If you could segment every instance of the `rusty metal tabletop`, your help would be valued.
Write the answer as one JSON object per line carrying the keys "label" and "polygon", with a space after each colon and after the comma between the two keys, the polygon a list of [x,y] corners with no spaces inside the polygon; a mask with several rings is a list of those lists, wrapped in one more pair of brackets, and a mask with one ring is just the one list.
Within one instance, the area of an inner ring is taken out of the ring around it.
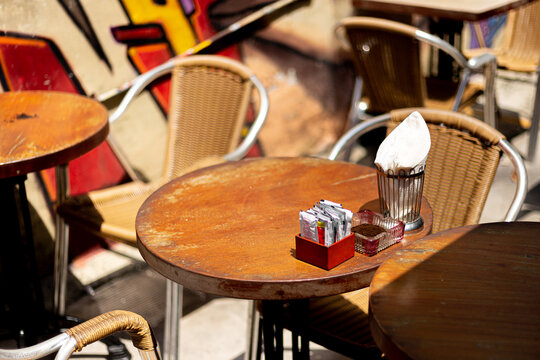
{"label": "rusty metal tabletop", "polygon": [[427,201],[423,200],[421,212],[425,225],[414,233],[406,235],[403,241],[371,257],[359,254],[330,270],[324,270],[295,258],[295,235],[299,233],[299,211],[310,208],[321,199],[334,201],[355,212],[360,208],[369,208],[378,212],[378,198],[376,172],[371,168],[350,163],[313,158],[261,158],[232,162],[198,170],[178,178],[163,186],[148,198],[139,210],[136,223],[139,250],[147,263],[164,276],[191,289],[223,296],[250,299],[275,300],[297,299],[336,294],[354,290],[368,285],[377,267],[404,246],[430,233],[432,224],[432,211]]}
{"label": "rusty metal tabletop", "polygon": [[75,94],[51,91],[22,91],[0,93],[0,179],[13,177],[67,163],[93,149],[105,139],[109,131],[108,116],[106,108],[98,102],[87,97]]}

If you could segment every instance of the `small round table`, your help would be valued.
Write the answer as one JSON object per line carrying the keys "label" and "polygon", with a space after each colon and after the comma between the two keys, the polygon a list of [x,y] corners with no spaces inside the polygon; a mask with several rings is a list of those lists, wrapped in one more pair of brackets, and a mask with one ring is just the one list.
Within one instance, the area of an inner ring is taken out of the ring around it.
{"label": "small round table", "polygon": [[460,227],[433,234],[396,253],[393,257],[381,265],[374,276],[370,289],[370,326],[376,343],[389,359],[540,359],[540,222],[512,222],[508,223],[493,223]]}
{"label": "small round table", "polygon": [[[19,327],[25,337],[26,344],[35,342],[35,327],[41,322],[38,318],[43,310],[43,300],[37,275],[30,217],[24,182],[28,173],[57,166],[57,200],[62,201],[67,194],[67,163],[93,149],[105,139],[109,130],[107,109],[96,101],[76,94],[48,91],[1,92],[0,97],[0,227],[6,240],[2,244],[0,261],[2,289],[8,289],[1,300],[8,303],[12,311],[8,315],[15,327]],[[58,257],[67,257],[67,240],[57,238],[55,245],[55,265],[59,264]],[[55,270],[55,275],[66,276],[67,268],[63,272]],[[60,295],[55,292],[55,303]],[[20,333],[19,329],[13,331]],[[55,285],[59,279],[55,279]]]}
{"label": "small round table", "polygon": [[429,234],[432,224],[432,213],[428,203],[424,199],[421,210],[425,225],[413,234],[407,234],[401,242],[371,257],[359,254],[330,270],[325,270],[295,258],[295,235],[300,232],[299,211],[311,208],[318,200],[325,199],[340,203],[346,208],[355,212],[362,207],[378,211],[377,179],[375,169],[354,164],[315,158],[260,158],[227,163],[195,171],[174,180],[160,188],[143,203],[137,216],[136,223],[139,250],[147,263],[164,276],[191,289],[228,297],[267,300],[291,300],[339,294],[368,286],[377,267],[396,252],[415,240]]}

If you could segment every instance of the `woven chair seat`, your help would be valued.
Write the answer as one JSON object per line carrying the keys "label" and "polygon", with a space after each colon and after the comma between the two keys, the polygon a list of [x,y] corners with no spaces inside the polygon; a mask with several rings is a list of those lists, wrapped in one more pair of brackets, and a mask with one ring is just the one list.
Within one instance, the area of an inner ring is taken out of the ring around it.
{"label": "woven chair seat", "polygon": [[464,49],[463,52],[467,57],[472,57],[486,53],[490,53],[495,55],[499,66],[513,71],[522,72],[536,72],[540,61],[540,36],[537,35],[540,28],[540,3],[536,2],[532,2],[510,11],[507,17],[506,26],[504,33],[504,37],[500,46],[495,48],[489,48],[485,46],[486,42],[481,31],[474,31],[472,35],[476,37],[480,45],[485,45],[478,48],[468,49]]}
{"label": "woven chair seat", "polygon": [[309,306],[309,329],[311,336],[321,339],[328,337],[336,338],[341,344],[337,347],[350,346],[355,346],[360,343],[364,349],[376,353],[377,349],[370,332],[368,321],[369,293],[369,288],[364,288],[359,290],[335,296],[315,299],[311,300]]}
{"label": "woven chair seat", "polygon": [[[57,209],[58,214],[63,217],[68,225],[80,227],[96,235],[135,246],[136,240],[135,221],[138,210],[142,204],[153,192],[166,183],[168,179],[160,179],[150,183],[145,183],[141,181],[135,181],[110,188],[93,191],[87,194],[68,198]],[[198,169],[218,164],[226,161],[224,157],[218,156],[211,156],[198,161],[179,175],[194,171]]]}

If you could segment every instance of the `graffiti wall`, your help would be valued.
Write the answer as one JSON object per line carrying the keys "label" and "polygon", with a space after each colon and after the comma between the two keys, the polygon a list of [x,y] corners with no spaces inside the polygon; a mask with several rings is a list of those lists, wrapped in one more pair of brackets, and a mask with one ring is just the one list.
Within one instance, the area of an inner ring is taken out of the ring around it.
{"label": "graffiti wall", "polygon": [[[47,90],[71,92],[95,97],[110,108],[114,107],[118,87],[142,73],[174,56],[183,52],[217,32],[209,18],[211,9],[219,0],[6,0],[0,4],[0,80],[3,91],[34,90]],[[140,111],[134,110],[129,113],[111,131],[127,138],[119,140],[128,149],[132,141],[148,141],[149,145],[164,142],[155,140],[164,136],[165,128],[164,121],[168,106],[169,79],[152,87],[152,95],[144,96],[137,106]],[[109,145],[105,143],[96,149],[70,164],[71,192],[77,194],[119,183],[127,179],[127,174]],[[145,176],[151,178],[159,175],[161,165],[159,159],[150,159],[151,163],[140,163],[136,152],[127,150],[126,155],[135,168],[145,169]],[[50,194],[54,198],[54,171],[48,170],[42,174]],[[238,49],[233,45],[219,51],[222,55],[239,58]],[[133,119],[133,114],[144,114],[144,119]],[[123,126],[130,126],[129,134],[120,130]],[[141,138],[137,130],[146,132]]]}

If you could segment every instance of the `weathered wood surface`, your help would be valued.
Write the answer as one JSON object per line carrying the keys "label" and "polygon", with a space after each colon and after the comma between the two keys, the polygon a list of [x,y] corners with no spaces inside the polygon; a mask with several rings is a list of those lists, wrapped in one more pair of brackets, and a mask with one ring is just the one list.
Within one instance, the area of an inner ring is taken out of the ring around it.
{"label": "weathered wood surface", "polygon": [[461,227],[433,234],[397,253],[377,270],[370,288],[371,329],[378,345],[389,359],[540,359],[540,222],[514,222],[510,223],[494,223]]}
{"label": "weathered wood surface", "polygon": [[0,93],[0,178],[8,178],[52,167],[56,165],[65,164],[93,149],[105,139],[109,131],[108,114],[106,108],[98,102],[89,98],[76,94],[48,91],[23,91]]}
{"label": "weathered wood surface", "polygon": [[426,224],[417,233],[406,236],[403,242],[371,257],[356,253],[354,257],[328,271],[298,260],[294,257],[295,235],[300,232],[298,212],[313,206],[320,198],[342,203],[345,208],[356,211],[362,206],[378,210],[378,200],[376,173],[374,169],[349,163],[310,158],[263,158],[229,163],[199,170],[174,180],[154,193],[140,208],[136,222],[139,250],[149,265],[168,278],[192,289],[224,296],[252,299],[284,300],[336,294],[368,286],[376,268],[405,245],[430,233],[433,213],[425,200],[422,206],[422,215]]}

